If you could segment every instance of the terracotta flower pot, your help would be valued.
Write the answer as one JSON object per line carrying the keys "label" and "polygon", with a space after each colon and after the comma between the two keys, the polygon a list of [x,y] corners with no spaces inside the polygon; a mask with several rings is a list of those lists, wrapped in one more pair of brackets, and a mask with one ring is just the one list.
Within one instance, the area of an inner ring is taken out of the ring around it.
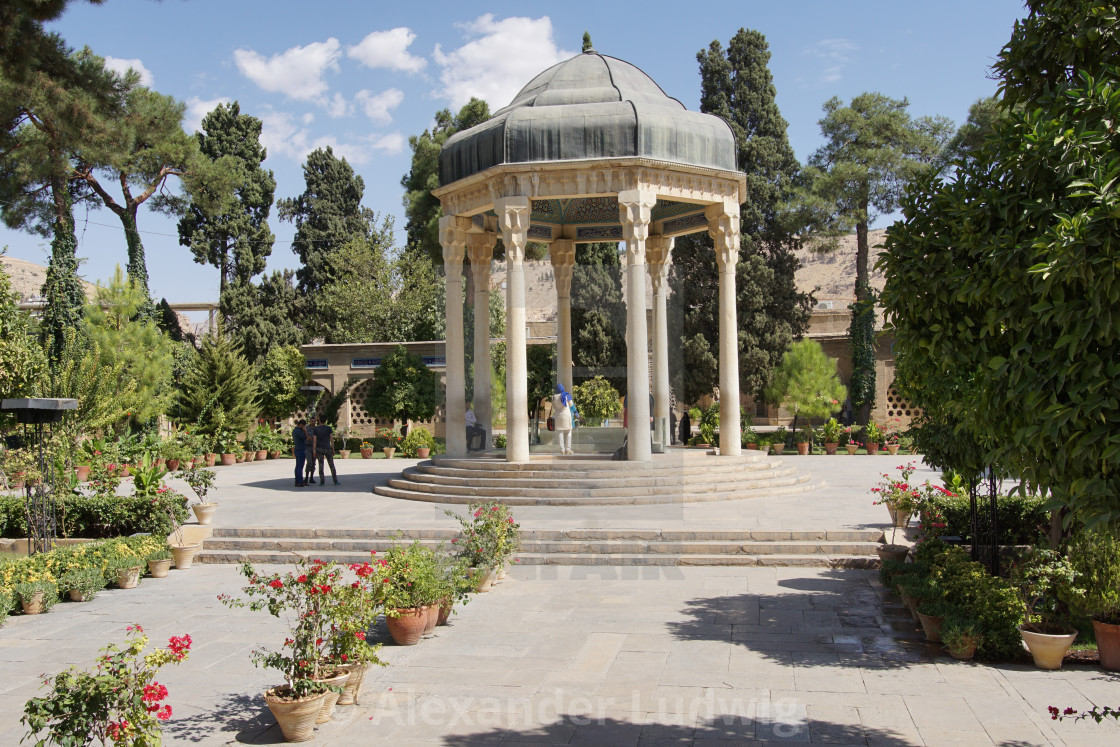
{"label": "terracotta flower pot", "polygon": [[809,451],[809,443],[805,442],[799,442],[796,444],[797,450],[799,455],[808,455]]}
{"label": "terracotta flower pot", "polygon": [[22,610],[25,615],[41,614],[44,610],[44,592],[38,590],[28,599],[21,599],[21,604]]}
{"label": "terracotta flower pot", "polygon": [[903,561],[909,553],[910,547],[903,545],[885,544],[876,548],[876,552],[882,563],[890,560],[899,561]]}
{"label": "terracotta flower pot", "polygon": [[940,642],[940,632],[943,621],[943,617],[923,614],[919,610],[918,615],[920,623],[924,631],[927,640],[933,642]]}
{"label": "terracotta flower pot", "polygon": [[878,453],[879,448],[879,444],[868,443],[865,448],[869,455],[874,455]]}
{"label": "terracotta flower pot", "polygon": [[430,454],[430,447],[417,447],[417,458],[422,459],[428,459]]}
{"label": "terracotta flower pot", "polygon": [[442,626],[446,625],[448,621],[453,608],[454,600],[450,597],[441,601],[439,607],[439,611],[437,619],[437,626]]}
{"label": "terracotta flower pot", "polygon": [[1073,643],[1077,636],[1076,632],[1065,634],[1046,634],[1027,630],[1020,624],[1019,629],[1024,642],[1034,661],[1036,667],[1048,670],[1056,670],[1060,668],[1066,652]]}
{"label": "terracotta flower pot", "polygon": [[387,459],[392,459],[396,451],[395,447],[384,447],[383,450]]}
{"label": "terracotta flower pot", "polygon": [[364,449],[360,449],[360,454],[363,459],[371,459],[373,455],[373,449],[368,449],[362,448]]}
{"label": "terracotta flower pot", "polygon": [[70,600],[76,602],[82,602],[86,601],[86,597],[84,593],[80,591],[75,589],[71,589],[68,593]]}
{"label": "terracotta flower pot", "polygon": [[386,623],[391,636],[397,645],[415,645],[421,639],[426,622],[426,610],[421,607],[395,609],[396,617],[386,615]]}
{"label": "terracotta flower pot", "polygon": [[852,444],[847,444],[845,445],[848,455],[852,455],[856,454],[858,449],[858,445]]}
{"label": "terracotta flower pot", "polygon": [[338,451],[339,457],[342,459],[348,459],[350,456],[352,450],[347,449],[343,449]]}
{"label": "terracotta flower pot", "polygon": [[494,571],[490,568],[486,568],[470,567],[468,571],[470,577],[474,583],[474,587],[476,592],[480,593],[489,591],[493,582],[494,576]]}
{"label": "terracotta flower pot", "polygon": [[825,442],[824,445],[826,455],[836,455],[838,448],[838,442]]}
{"label": "terracotta flower pot", "polygon": [[896,455],[899,449],[899,445],[895,444],[890,444],[886,446],[887,450],[890,455]]}
{"label": "terracotta flower pot", "polygon": [[439,604],[427,605],[423,607],[425,618],[425,622],[422,636],[427,637],[432,635],[437,625],[439,613]]}
{"label": "terracotta flower pot", "polygon": [[893,526],[901,528],[908,527],[912,518],[912,514],[898,510],[888,504],[887,506],[893,525]]}
{"label": "terracotta flower pot", "polygon": [[748,450],[759,450],[759,444],[755,442],[749,442],[744,446]]}
{"label": "terracotta flower pot", "polygon": [[189,569],[193,562],[195,556],[201,547],[201,542],[189,545],[172,545],[171,549],[173,556],[174,565],[176,569]]}
{"label": "terracotta flower pot", "polygon": [[177,471],[180,465],[181,459],[168,459],[166,463],[167,469],[172,472]]}
{"label": "terracotta flower pot", "polygon": [[118,570],[117,580],[119,588],[124,589],[130,589],[134,588],[138,585],[141,566],[136,566]]}
{"label": "terracotta flower pot", "polygon": [[[324,694],[324,698],[318,715],[316,719],[316,723],[326,723],[332,719],[335,706],[342,692],[331,690],[327,690]],[[339,667],[337,671],[338,673],[331,677],[316,680],[329,686],[336,687],[344,687],[350,675],[350,670],[346,667]]]}
{"label": "terracotta flower pot", "polygon": [[1100,665],[1104,668],[1110,670],[1120,670],[1120,625],[1108,624],[1093,619],[1093,627],[1100,660]]}
{"label": "terracotta flower pot", "polygon": [[213,453],[206,453],[205,458],[206,466],[211,467],[215,466],[217,459],[217,454]]}
{"label": "terracotta flower pot", "polygon": [[223,453],[221,456],[221,466],[230,466],[236,463],[237,459],[235,454],[231,453]]}
{"label": "terracotta flower pot", "polygon": [[780,455],[783,453],[785,445],[783,442],[779,444],[771,444],[771,451],[776,455]]}
{"label": "terracotta flower pot", "polygon": [[256,452],[255,457],[257,461],[265,461],[268,457],[268,451],[265,449],[261,449]]}
{"label": "terracotta flower pot", "polygon": [[74,468],[79,482],[85,482],[88,478],[89,473],[92,467],[88,465],[79,465]]}
{"label": "terracotta flower pot", "polygon": [[280,451],[278,450],[268,451],[268,459],[278,459],[280,455]]}
{"label": "terracotta flower pot", "polygon": [[979,643],[979,636],[972,636],[968,637],[963,637],[956,645],[952,646],[946,644],[946,647],[953,658],[959,660],[971,660],[974,656]]}
{"label": "terracotta flower pot", "polygon": [[269,708],[279,725],[286,741],[293,742],[307,741],[312,739],[316,720],[319,714],[325,694],[318,693],[296,700],[290,698],[288,686],[279,686],[266,691],[265,698]]}
{"label": "terracotta flower pot", "polygon": [[239,461],[252,462],[256,460],[256,451],[252,451],[250,452],[246,452]]}
{"label": "terracotta flower pot", "polygon": [[169,572],[172,563],[172,559],[157,559],[153,560],[148,560],[147,563],[150,575],[154,578],[163,578],[167,576]]}
{"label": "terracotta flower pot", "polygon": [[338,698],[337,705],[353,705],[358,704],[362,685],[365,676],[367,672],[372,666],[368,661],[355,664],[350,664],[346,665],[350,672],[350,677],[346,680],[343,691]]}
{"label": "terracotta flower pot", "polygon": [[210,525],[218,504],[217,502],[202,502],[191,505],[196,517],[197,521],[199,525]]}

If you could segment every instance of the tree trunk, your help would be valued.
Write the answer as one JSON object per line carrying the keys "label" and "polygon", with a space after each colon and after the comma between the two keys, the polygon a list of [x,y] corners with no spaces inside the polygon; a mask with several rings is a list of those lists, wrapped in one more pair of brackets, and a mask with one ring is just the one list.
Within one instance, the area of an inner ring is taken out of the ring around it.
{"label": "tree trunk", "polygon": [[137,312],[136,319],[145,320],[156,320],[156,310],[151,298],[149,284],[149,277],[146,266],[145,251],[136,224],[136,216],[137,206],[133,205],[129,209],[118,212],[118,216],[121,221],[125,232],[128,256],[127,273],[128,277],[144,295],[144,302]]}
{"label": "tree trunk", "polygon": [[[856,277],[855,292],[857,301],[866,300],[870,295],[869,268],[868,223],[864,220],[856,224],[857,249],[856,258]],[[861,206],[865,216],[868,206],[865,200]]]}

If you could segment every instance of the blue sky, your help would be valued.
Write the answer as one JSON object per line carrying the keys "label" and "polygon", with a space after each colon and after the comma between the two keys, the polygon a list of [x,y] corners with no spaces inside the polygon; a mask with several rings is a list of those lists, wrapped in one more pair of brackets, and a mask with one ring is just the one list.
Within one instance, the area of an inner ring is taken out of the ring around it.
{"label": "blue sky", "polygon": [[[818,123],[823,102],[834,95],[846,100],[867,90],[910,100],[913,115],[942,114],[961,124],[972,101],[996,91],[988,70],[1024,9],[1020,0],[945,0],[935,3],[810,0],[776,3],[751,0],[636,4],[571,0],[562,4],[427,2],[370,3],[341,0],[313,3],[278,0],[112,0],[99,7],[76,2],[53,27],[74,47],[88,46],[115,65],[136,67],[153,89],[188,103],[185,126],[190,132],[218,101],[239,100],[242,112],[261,118],[279,199],[303,192],[301,165],[306,152],[327,143],[346,156],[365,181],[365,205],[396,218],[399,239],[404,225],[400,180],[409,167],[408,136],[424,131],[439,108],[456,109],[473,94],[487,99],[493,110],[502,107],[537,72],[579,51],[583,32],[590,31],[596,50],[635,63],[689,109],[698,110],[699,84],[696,53],[717,38],[725,45],[740,27],[754,28],[767,36],[778,99],[796,155],[803,161],[821,144]],[[146,247],[153,295],[179,302],[217,300],[217,270],[194,263],[187,248],[178,245],[174,221],[143,210],[138,222]],[[76,214],[84,278],[94,281],[110,276],[114,265],[127,262],[119,221],[110,212],[81,209]],[[41,238],[0,228],[0,245],[8,245],[10,256],[46,264],[50,245]],[[277,237],[268,270],[297,266],[290,248],[293,225],[277,221],[274,210],[271,226]]]}

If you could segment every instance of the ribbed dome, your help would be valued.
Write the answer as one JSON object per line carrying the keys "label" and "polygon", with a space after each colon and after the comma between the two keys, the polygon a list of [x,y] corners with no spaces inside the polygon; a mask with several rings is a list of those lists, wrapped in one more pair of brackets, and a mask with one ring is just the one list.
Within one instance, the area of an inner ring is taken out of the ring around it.
{"label": "ribbed dome", "polygon": [[490,120],[452,136],[440,151],[440,184],[446,185],[501,164],[629,157],[639,157],[731,171],[736,171],[734,135],[727,124],[718,117],[688,111],[680,102],[666,95],[648,75],[626,61],[589,51],[546,69],[526,85],[508,106],[498,111]]}

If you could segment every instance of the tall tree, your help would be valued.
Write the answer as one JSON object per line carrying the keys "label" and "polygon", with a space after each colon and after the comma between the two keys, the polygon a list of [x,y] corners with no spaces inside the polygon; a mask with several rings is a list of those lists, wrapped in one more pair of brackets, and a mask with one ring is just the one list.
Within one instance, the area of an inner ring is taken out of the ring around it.
{"label": "tall tree", "polygon": [[[18,296],[13,292],[9,276],[0,264],[0,398],[15,398],[33,395],[40,379],[46,372],[45,360],[41,347],[29,336],[27,315],[18,308]],[[0,251],[1,257],[6,248]]]}
{"label": "tall tree", "polygon": [[[788,142],[787,125],[776,105],[776,89],[768,66],[770,55],[765,37],[755,30],[739,29],[725,51],[718,39],[697,54],[701,76],[701,111],[722,117],[731,126],[736,138],[738,168],[747,174],[746,190],[740,209],[741,243],[736,273],[740,391],[761,396],[789,343],[807,329],[812,296],[797,292],[794,277],[798,264],[793,252],[801,246],[785,206],[790,199],[799,165]],[[677,238],[669,283],[681,313],[670,318],[673,339],[681,339],[682,355],[672,375],[676,390],[691,403],[718,384],[718,365],[713,351],[718,350],[718,269],[712,242],[705,234]]]}
{"label": "tall tree", "polygon": [[626,315],[621,286],[621,267],[617,244],[612,243],[577,244],[571,291],[574,378],[577,382],[603,375],[618,389],[624,389],[626,361],[625,334]]}
{"label": "tall tree", "polygon": [[300,320],[305,318],[306,303],[297,292],[294,283],[295,273],[291,270],[277,270],[255,282],[237,279],[227,286],[221,301],[223,315],[227,321],[227,333],[242,347],[245,357],[252,363],[259,363],[269,350],[277,346],[298,346],[305,338]]}
{"label": "tall tree", "polygon": [[331,146],[311,151],[304,164],[305,190],[300,196],[278,200],[279,219],[293,222],[297,228],[292,247],[302,263],[297,273],[299,291],[310,301],[309,328],[305,331],[315,336],[322,335],[325,331],[319,319],[317,304],[324,301],[321,290],[338,277],[330,258],[352,239],[368,239],[373,230],[375,215],[372,210],[361,205],[365,183],[344,158],[335,157]]}
{"label": "tall tree", "polygon": [[214,434],[224,429],[240,432],[248,429],[259,414],[259,391],[257,371],[244,357],[240,348],[218,325],[218,329],[206,335],[198,352],[188,361],[180,381],[176,412],[180,424],[187,425],[194,424],[200,433]]}
{"label": "tall tree", "polygon": [[[156,318],[156,309],[149,292],[149,280],[144,249],[137,225],[138,208],[155,195],[154,205],[165,207],[176,202],[165,199],[160,201],[157,191],[162,190],[171,176],[180,177],[200,165],[198,143],[183,131],[181,124],[186,105],[137,84],[133,75],[127,79],[131,86],[126,96],[123,115],[112,120],[113,132],[105,148],[88,153],[75,167],[74,178],[83,181],[121,222],[125,233],[128,255],[127,273],[146,298],[138,313],[147,318]],[[114,197],[102,182],[103,178],[111,179],[119,187],[120,197]]]}
{"label": "tall tree", "polygon": [[52,254],[42,292],[48,301],[40,330],[52,361],[57,361],[64,341],[64,330],[79,325],[84,295],[78,277],[70,179],[74,162],[84,150],[104,145],[111,134],[110,123],[120,110],[127,82],[105,69],[102,60],[87,50],[72,54],[60,37],[43,34],[38,26],[40,35],[33,49],[35,57],[27,64],[9,64],[6,52],[0,55],[0,118],[6,123],[0,146],[0,213],[7,225],[52,237]]}
{"label": "tall tree", "polygon": [[850,338],[852,347],[853,369],[849,392],[861,423],[867,423],[875,391],[874,350],[874,297],[869,280],[868,227],[878,216],[895,210],[906,186],[921,175],[936,169],[937,159],[952,132],[952,122],[942,117],[911,118],[908,99],[896,100],[871,91],[855,97],[847,107],[836,96],[824,103],[825,115],[819,122],[826,143],[813,154],[802,176],[806,187],[801,196],[814,224],[824,233],[835,235],[855,229],[857,241],[855,292]]}
{"label": "tall tree", "polygon": [[454,116],[449,109],[440,110],[435,114],[433,127],[418,136],[410,136],[409,140],[412,156],[410,171],[401,178],[401,185],[405,191],[403,199],[406,218],[407,252],[417,251],[429,257],[434,264],[442,265],[442,249],[438,239],[438,223],[442,213],[439,202],[431,193],[439,184],[438,154],[443,145],[451,135],[486,121],[491,117],[487,102],[473,97]]}
{"label": "tall tree", "polygon": [[265,269],[275,238],[267,225],[275,190],[274,173],[261,167],[268,151],[260,144],[261,124],[259,119],[241,113],[238,102],[220,104],[202,119],[202,131],[195,134],[199,150],[208,165],[204,170],[205,178],[187,179],[184,183],[191,200],[178,224],[179,243],[190,248],[197,264],[211,264],[219,270],[220,290],[223,295],[228,284],[236,280],[247,282]]}
{"label": "tall tree", "polygon": [[[890,228],[881,264],[888,278],[881,297],[894,326],[897,350],[906,356],[919,405],[933,404],[941,425],[976,443],[975,459],[1052,494],[1052,507],[1069,506],[1072,516],[1092,525],[1120,528],[1120,469],[1120,411],[1116,381],[1120,380],[1120,328],[1115,307],[1120,296],[1120,234],[1115,186],[1120,179],[1114,132],[1120,117],[1120,26],[1113,5],[1095,0],[1028,0],[1029,16],[1017,24],[993,69],[1001,77],[1002,111],[991,136],[969,158],[955,162],[951,180],[927,175],[909,191],[902,205],[904,219]],[[975,470],[975,462],[958,464],[944,466]]]}

